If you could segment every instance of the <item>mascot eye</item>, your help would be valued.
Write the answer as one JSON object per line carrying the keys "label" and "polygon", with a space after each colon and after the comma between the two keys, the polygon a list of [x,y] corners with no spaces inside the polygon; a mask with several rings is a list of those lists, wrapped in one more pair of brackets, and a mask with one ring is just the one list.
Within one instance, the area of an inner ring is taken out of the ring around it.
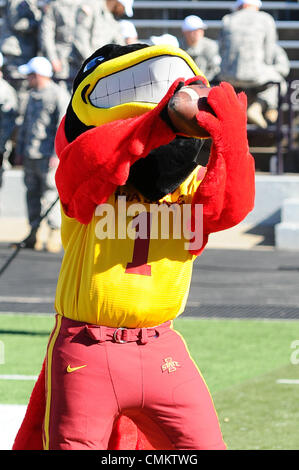
{"label": "mascot eye", "polygon": [[85,72],[96,66],[105,59],[103,56],[98,56],[89,61],[85,66],[83,70],[83,72]]}

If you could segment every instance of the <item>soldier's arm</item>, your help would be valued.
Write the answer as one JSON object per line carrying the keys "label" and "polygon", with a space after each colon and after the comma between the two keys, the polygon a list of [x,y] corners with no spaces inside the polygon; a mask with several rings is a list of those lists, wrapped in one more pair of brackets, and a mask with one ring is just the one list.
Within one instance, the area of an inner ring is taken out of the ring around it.
{"label": "soldier's arm", "polygon": [[14,130],[16,125],[17,109],[17,99],[13,92],[5,89],[5,92],[3,98],[0,103],[1,121],[0,147],[0,151],[3,152],[5,148],[6,143],[10,138]]}
{"label": "soldier's arm", "polygon": [[9,19],[10,25],[13,30],[18,33],[26,34],[30,34],[37,29],[39,21],[41,20],[41,12],[34,3],[29,0],[26,2],[21,2],[9,8]]}
{"label": "soldier's arm", "polygon": [[276,72],[277,70],[283,77],[287,77],[290,71],[290,64],[288,56],[284,49],[277,44],[276,46],[274,64]]}
{"label": "soldier's arm", "polygon": [[57,129],[65,114],[67,109],[70,98],[70,94],[64,89],[62,87],[57,97],[56,105],[57,111]]}
{"label": "soldier's arm", "polygon": [[112,43],[117,44],[124,45],[125,43],[124,39],[120,31],[119,24],[114,18],[112,14],[104,3],[101,8],[101,11],[94,26],[95,27],[94,34],[92,40],[92,44],[93,48],[98,48],[97,43]]}
{"label": "soldier's arm", "polygon": [[[94,16],[99,14],[98,10],[95,6],[87,5],[94,10],[86,12],[83,6],[76,15],[80,15],[80,20],[77,20],[76,25],[74,30],[73,45],[73,52],[75,56],[78,63],[82,62],[95,50],[105,43],[99,44],[96,47],[92,48],[91,38],[94,33],[93,22],[94,24]],[[98,34],[97,30],[95,34]]]}
{"label": "soldier's arm", "polygon": [[265,16],[265,29],[264,27],[265,35],[265,41],[264,46],[265,56],[265,60],[266,64],[271,65],[272,65],[274,60],[275,54],[275,49],[277,41],[277,31],[275,22],[273,18],[269,15]]}
{"label": "soldier's arm", "polygon": [[100,11],[94,12],[92,28],[91,29],[89,39],[89,46],[91,50],[95,50],[100,47],[106,42],[105,39],[105,18],[103,9],[101,7]]}
{"label": "soldier's arm", "polygon": [[219,73],[220,69],[221,59],[217,42],[214,41],[209,43],[209,47],[207,49],[207,65],[206,76],[209,81],[213,80],[214,77]]}
{"label": "soldier's arm", "polygon": [[[15,151],[17,157],[23,157],[24,147],[25,128],[25,125],[23,121],[23,124],[18,128],[18,132],[17,137],[18,135]],[[25,113],[25,115],[24,118],[26,115]]]}
{"label": "soldier's arm", "polygon": [[224,42],[225,32],[225,17],[223,17],[222,20],[220,29],[218,34],[217,41],[218,51],[221,58],[223,55]]}
{"label": "soldier's arm", "polygon": [[25,138],[27,127],[32,125],[30,117],[30,112],[28,112],[28,106],[30,102],[30,96],[27,105],[22,123],[18,126],[17,139],[15,151],[17,157],[23,157],[24,150]]}
{"label": "soldier's arm", "polygon": [[43,54],[52,62],[60,60],[57,54],[56,41],[56,25],[55,14],[53,8],[50,2],[49,7],[42,17],[39,30],[39,37],[40,47]]}

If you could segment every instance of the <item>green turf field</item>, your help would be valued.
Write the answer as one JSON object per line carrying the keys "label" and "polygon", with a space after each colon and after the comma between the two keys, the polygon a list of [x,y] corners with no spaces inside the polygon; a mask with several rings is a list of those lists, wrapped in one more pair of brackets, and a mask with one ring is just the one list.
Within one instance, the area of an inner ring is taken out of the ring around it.
{"label": "green turf field", "polygon": [[[298,430],[299,414],[299,384],[278,384],[277,379],[299,379],[299,364],[291,363],[291,354],[295,352],[291,347],[292,342],[299,339],[299,321],[228,320],[212,319],[177,319],[174,326],[184,337],[194,360],[199,367],[209,387],[215,403],[225,440],[229,449],[299,449],[299,434]],[[0,314],[0,340],[4,346],[4,363],[0,365],[0,375],[37,375],[40,370],[46,347],[49,334],[54,324],[54,317],[33,315],[8,315]],[[26,380],[0,380],[0,404],[26,404],[35,382]]]}

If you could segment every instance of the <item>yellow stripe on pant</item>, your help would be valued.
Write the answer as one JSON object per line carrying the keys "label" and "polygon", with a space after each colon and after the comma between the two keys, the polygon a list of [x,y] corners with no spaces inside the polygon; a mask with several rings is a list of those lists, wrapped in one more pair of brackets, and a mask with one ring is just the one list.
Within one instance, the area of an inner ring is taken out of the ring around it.
{"label": "yellow stripe on pant", "polygon": [[52,355],[54,346],[60,330],[62,319],[63,317],[60,315],[56,315],[56,324],[54,328],[48,344],[46,366],[45,380],[46,382],[46,406],[44,422],[43,431],[43,446],[44,450],[49,450],[49,441],[50,437],[49,432],[50,412],[51,402],[51,382],[52,360]]}

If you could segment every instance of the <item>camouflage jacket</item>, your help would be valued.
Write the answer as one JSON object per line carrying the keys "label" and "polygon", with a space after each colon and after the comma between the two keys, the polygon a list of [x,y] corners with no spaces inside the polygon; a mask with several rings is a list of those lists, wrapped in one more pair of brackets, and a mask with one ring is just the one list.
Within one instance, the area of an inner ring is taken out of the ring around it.
{"label": "camouflage jacket", "polygon": [[38,27],[41,16],[41,11],[37,5],[37,0],[12,0],[7,1],[3,12],[3,23],[1,28],[0,43],[0,49],[5,59],[5,63],[17,66],[27,62],[33,57],[37,55],[38,49]]}
{"label": "camouflage jacket", "polygon": [[27,158],[38,159],[44,157],[50,157],[54,155],[54,140],[58,126],[66,110],[69,100],[69,95],[64,88],[51,81],[50,81],[47,87],[39,90],[32,89],[30,92],[23,122],[19,129],[16,150],[16,154]]}
{"label": "camouflage jacket", "polygon": [[41,51],[51,62],[59,60],[62,65],[62,70],[56,73],[56,77],[62,79],[68,79],[72,80],[83,62],[92,52],[103,45],[108,42],[113,42],[113,34],[118,37],[117,22],[111,23],[113,19],[107,8],[104,0],[53,0],[49,5],[42,19],[40,27],[40,41]]}
{"label": "camouflage jacket", "polygon": [[221,58],[219,54],[218,45],[217,41],[204,37],[194,46],[185,48],[186,52],[193,58],[197,65],[207,78],[210,81],[218,75],[220,69]]}
{"label": "camouflage jacket", "polygon": [[274,54],[277,37],[276,27],[275,22],[272,16],[265,12],[248,9],[242,9],[224,16],[222,20],[222,27],[219,36],[219,49],[222,60],[221,63],[221,79],[228,81],[232,80],[250,82],[254,82],[264,64],[273,65]]}

